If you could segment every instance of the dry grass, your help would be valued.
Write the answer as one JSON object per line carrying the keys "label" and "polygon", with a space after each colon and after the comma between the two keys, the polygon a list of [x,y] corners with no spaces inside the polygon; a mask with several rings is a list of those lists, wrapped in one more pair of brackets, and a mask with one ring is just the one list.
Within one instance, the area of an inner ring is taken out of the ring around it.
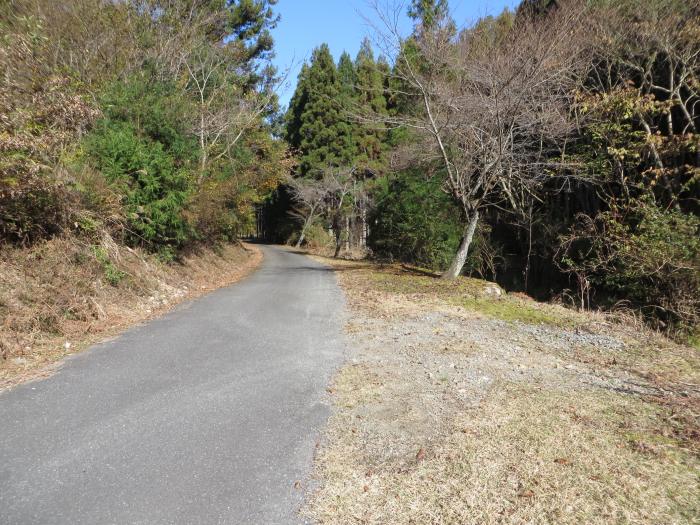
{"label": "dry grass", "polygon": [[[607,393],[571,396],[569,392],[541,391],[510,385],[498,385],[477,408],[453,415],[444,432],[427,443],[417,442],[403,461],[368,461],[365,442],[378,439],[384,446],[391,446],[385,435],[374,433],[375,422],[336,416],[329,442],[318,457],[319,472],[326,483],[313,501],[311,512],[321,523],[415,523],[476,524],[499,523],[692,523],[699,515],[697,460],[671,443],[659,442],[646,425],[655,416],[644,402]],[[625,424],[630,418],[639,429],[629,438]],[[355,428],[355,432],[336,432],[344,427]]]}
{"label": "dry grass", "polygon": [[57,238],[29,249],[4,248],[0,256],[0,389],[9,387],[22,381],[50,374],[56,363],[66,355],[80,350],[91,344],[117,334],[129,326],[158,315],[180,302],[242,278],[259,264],[263,256],[256,247],[226,245],[217,251],[203,250],[187,255],[180,262],[167,264],[141,251],[118,246],[107,236],[98,243],[87,244],[72,238]]}
{"label": "dry grass", "polygon": [[[309,499],[305,514],[322,524],[417,524],[614,523],[683,524],[700,522],[700,453],[698,372],[700,365],[696,352],[648,332],[613,322],[607,315],[574,312],[555,305],[542,305],[522,297],[490,297],[480,293],[486,284],[471,279],[449,284],[401,267],[324,260],[334,266],[351,308],[347,329],[355,350],[348,364],[338,372],[332,389],[335,407],[315,468],[321,486]],[[510,315],[523,305],[544,315]]]}
{"label": "dry grass", "polygon": [[511,295],[494,296],[492,291],[501,289],[496,284],[473,278],[465,277],[455,280],[444,280],[409,267],[392,265],[386,267],[380,272],[373,272],[368,275],[379,290],[400,294],[437,297],[449,303],[488,315],[492,317],[509,321],[521,321],[534,324],[547,324],[572,327],[584,320],[573,311],[559,306],[535,302],[523,295]]}

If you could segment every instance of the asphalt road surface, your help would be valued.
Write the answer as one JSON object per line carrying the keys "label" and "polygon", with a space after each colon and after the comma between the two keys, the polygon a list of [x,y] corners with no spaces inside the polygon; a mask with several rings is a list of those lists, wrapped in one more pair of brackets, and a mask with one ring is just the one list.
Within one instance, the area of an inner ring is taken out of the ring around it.
{"label": "asphalt road surface", "polygon": [[60,371],[46,380],[24,384],[0,395],[0,524],[273,524],[304,523],[296,514],[308,482],[314,448],[329,411],[324,387],[343,356],[342,327],[343,298],[331,271],[308,258],[276,247],[262,247],[266,259],[256,273],[239,283],[183,305],[160,318],[68,359]]}

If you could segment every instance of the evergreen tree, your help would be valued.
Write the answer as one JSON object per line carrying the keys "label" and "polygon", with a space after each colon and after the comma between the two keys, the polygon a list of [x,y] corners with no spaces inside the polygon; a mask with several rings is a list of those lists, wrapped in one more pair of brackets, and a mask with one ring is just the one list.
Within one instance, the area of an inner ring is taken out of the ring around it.
{"label": "evergreen tree", "polygon": [[340,109],[339,121],[337,123],[338,139],[343,151],[343,157],[347,165],[355,166],[355,162],[358,152],[358,145],[357,141],[358,137],[359,126],[357,122],[353,117],[357,104],[357,95],[356,91],[357,75],[353,62],[350,56],[347,52],[343,52],[338,63],[339,96],[337,101]]}
{"label": "evergreen tree", "polygon": [[354,98],[354,91],[357,80],[357,76],[354,64],[349,54],[344,51],[341,56],[338,63],[338,77],[340,85],[341,94],[349,99]]}
{"label": "evergreen tree", "polygon": [[310,63],[302,72],[287,115],[287,137],[290,143],[300,154],[299,176],[318,176],[320,171],[330,166],[346,166],[351,164],[353,159],[353,145],[347,123],[343,118],[341,106],[339,100],[341,93],[341,85],[337,69],[327,44],[323,44],[314,50]]}
{"label": "evergreen tree", "polygon": [[294,149],[299,150],[301,143],[301,136],[300,131],[301,121],[301,117],[308,100],[308,84],[309,68],[308,64],[304,63],[301,68],[297,81],[295,91],[290,101],[288,109],[284,117],[285,125],[285,138],[288,144]]}
{"label": "evergreen tree", "polygon": [[[278,24],[279,16],[275,14],[272,8],[278,0],[203,0],[198,7],[201,13],[205,14],[207,22],[203,27],[204,33],[208,40],[214,43],[220,43],[224,40],[240,48],[244,60],[266,59],[271,57],[274,42],[270,32]],[[155,15],[165,15],[175,22],[174,18],[179,18],[179,22],[184,23],[191,22],[192,12],[191,2],[180,0],[151,0],[147,4]]]}
{"label": "evergreen tree", "polygon": [[272,58],[274,42],[270,32],[278,23],[280,16],[274,14],[272,7],[276,4],[278,0],[228,0],[227,3],[230,14],[228,28],[231,34],[245,52],[247,60],[260,59]]}
{"label": "evergreen tree", "polygon": [[448,0],[413,0],[408,10],[408,15],[417,23],[416,33],[420,33],[424,31],[429,31],[447,20],[449,16],[449,9]]}
{"label": "evergreen tree", "polygon": [[[384,75],[381,70],[379,64],[375,61],[369,40],[365,38],[362,44],[355,61],[356,78],[357,78],[355,90],[358,110],[361,115],[370,115],[374,117],[387,114],[387,101],[385,97]],[[382,160],[386,138],[386,133],[381,129],[368,125],[357,123],[356,128],[357,155],[356,166],[375,173],[381,169]]]}

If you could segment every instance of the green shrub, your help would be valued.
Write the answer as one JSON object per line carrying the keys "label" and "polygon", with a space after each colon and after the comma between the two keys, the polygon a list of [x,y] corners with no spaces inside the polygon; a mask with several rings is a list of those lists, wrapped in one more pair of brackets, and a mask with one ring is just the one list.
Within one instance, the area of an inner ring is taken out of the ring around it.
{"label": "green shrub", "polygon": [[[460,209],[441,188],[440,176],[427,177],[416,171],[406,171],[398,174],[394,179],[381,179],[375,193],[376,204],[371,223],[369,245],[377,255],[420,265],[435,270],[443,270],[448,267],[460,244],[463,228]],[[464,270],[465,275],[476,273],[483,276],[491,268],[494,255],[489,247],[485,229],[487,225],[483,224],[474,239]]]}
{"label": "green shrub", "polygon": [[116,286],[125,278],[127,274],[117,268],[110,258],[106,250],[101,246],[94,246],[93,251],[95,258],[101,266],[104,273],[104,277],[111,286]]}
{"label": "green shrub", "polygon": [[608,296],[610,302],[625,300],[642,311],[646,317],[662,327],[669,325],[691,331],[700,323],[700,217],[673,209],[663,209],[649,199],[640,199],[627,204],[622,208],[613,207],[611,211],[598,214],[595,218],[581,216],[577,225],[565,241],[561,259],[563,268],[579,276],[579,282],[592,284]]}
{"label": "green shrub", "polygon": [[166,246],[179,246],[189,238],[189,229],[182,211],[189,194],[189,177],[187,172],[177,168],[161,144],[139,136],[130,124],[118,122],[100,122],[86,142],[86,150],[91,159],[117,191],[122,194],[130,230],[128,236],[133,244],[142,244],[155,249]]}
{"label": "green shrub", "polygon": [[147,70],[124,81],[117,81],[108,86],[100,101],[101,108],[104,116],[104,121],[131,123],[139,136],[161,144],[163,148],[179,167],[189,167],[196,162],[198,154],[198,146],[191,133],[189,120],[194,110],[190,101],[183,97],[181,90],[171,83],[158,80],[152,77],[155,75]]}
{"label": "green shrub", "polygon": [[[305,235],[305,244],[309,247],[319,249],[329,249],[333,248],[335,241],[334,236],[330,233],[325,225],[321,221],[317,221],[308,226]],[[297,238],[289,239],[296,243]]]}
{"label": "green shrub", "polygon": [[84,153],[87,161],[102,173],[114,190],[121,194],[128,222],[127,238],[133,244],[143,245],[154,251],[176,249],[193,237],[193,233],[184,215],[185,207],[192,189],[190,165],[195,158],[195,149],[185,133],[184,123],[180,122],[178,114],[168,106],[169,102],[175,104],[178,100],[175,95],[170,95],[167,85],[149,82],[140,78],[111,86],[103,100],[104,116],[84,141]]}
{"label": "green shrub", "polygon": [[384,179],[378,189],[376,200],[377,206],[372,222],[369,241],[370,246],[377,255],[414,263],[433,269],[442,269],[448,266],[459,245],[462,228],[459,221],[460,211],[445,193],[440,191],[440,182],[437,177],[425,178],[416,172],[403,172],[392,180]]}

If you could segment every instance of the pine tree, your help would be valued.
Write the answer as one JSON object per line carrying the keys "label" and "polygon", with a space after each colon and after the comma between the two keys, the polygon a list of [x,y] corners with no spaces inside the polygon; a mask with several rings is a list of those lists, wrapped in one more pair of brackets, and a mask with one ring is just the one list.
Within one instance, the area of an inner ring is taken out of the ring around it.
{"label": "pine tree", "polygon": [[322,171],[330,166],[350,166],[353,159],[353,146],[347,123],[344,119],[339,101],[341,94],[341,85],[337,69],[327,43],[322,45],[313,51],[310,63],[302,72],[287,115],[287,137],[290,143],[300,154],[299,176],[318,176]]}
{"label": "pine tree", "polygon": [[[358,112],[362,115],[371,115],[373,119],[387,114],[387,102],[385,95],[384,76],[379,65],[375,60],[369,39],[364,39],[355,61],[356,81],[355,98],[356,96]],[[366,171],[374,173],[381,170],[386,138],[386,133],[382,130],[372,126],[358,123],[356,127],[357,156],[356,165]]]}
{"label": "pine tree", "polygon": [[[241,52],[241,58],[247,62],[258,59],[269,59],[273,51],[273,39],[270,31],[275,28],[279,20],[279,15],[275,15],[273,7],[279,0],[203,0],[198,7],[201,13],[205,13],[208,21],[203,28],[208,39],[215,43],[220,43],[225,40],[230,44],[235,45]],[[179,0],[162,2],[180,16],[184,22],[189,21],[191,16],[192,3]],[[159,1],[153,2],[154,11],[162,15],[169,12],[163,10],[164,6]]]}
{"label": "pine tree", "polygon": [[417,25],[416,32],[429,31],[449,18],[449,9],[448,0],[413,0],[411,5],[408,10],[408,16],[415,20]]}
{"label": "pine tree", "polygon": [[347,52],[343,52],[338,63],[339,96],[337,101],[339,106],[340,114],[340,118],[337,124],[338,140],[343,152],[344,163],[349,166],[355,166],[355,162],[358,152],[358,123],[352,116],[357,104],[357,95],[356,91],[357,75],[353,62],[350,56]]}

